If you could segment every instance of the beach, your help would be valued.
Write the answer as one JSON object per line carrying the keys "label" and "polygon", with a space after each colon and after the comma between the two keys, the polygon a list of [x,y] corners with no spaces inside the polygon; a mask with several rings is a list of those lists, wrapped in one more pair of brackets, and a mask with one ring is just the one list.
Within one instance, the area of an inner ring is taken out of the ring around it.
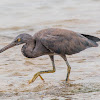
{"label": "beach", "polygon": [[[36,58],[30,59],[23,56],[21,52],[21,49],[23,45],[16,46],[0,54],[0,100],[98,100],[100,97],[100,42],[98,42],[99,47],[95,47],[89,48],[79,53],[70,56],[66,55],[67,58],[71,67],[70,82],[70,84],[67,84],[65,80],[66,79],[67,71],[67,67],[64,61],[60,56],[56,55],[55,56],[56,73],[43,74],[42,77],[44,78],[45,82],[44,82],[38,77],[35,82],[34,82],[30,84],[28,82],[33,76],[36,72],[53,69],[52,68],[52,64],[50,60],[48,55],[46,55]],[[17,0],[15,1],[11,0],[10,2],[7,0],[3,0],[0,5],[1,9],[0,10],[1,15],[0,20],[0,48],[4,47],[5,46],[13,41],[15,37],[22,33],[27,33],[31,35],[35,35],[34,34],[42,29],[49,28],[59,28],[71,30],[76,32],[80,34],[87,34],[91,35],[96,36],[100,39],[100,1],[98,0],[62,0],[20,0],[22,1]]]}

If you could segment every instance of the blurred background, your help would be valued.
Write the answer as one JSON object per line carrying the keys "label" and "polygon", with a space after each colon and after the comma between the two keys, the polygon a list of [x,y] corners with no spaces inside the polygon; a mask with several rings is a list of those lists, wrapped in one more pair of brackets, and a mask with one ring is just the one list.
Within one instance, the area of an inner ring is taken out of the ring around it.
{"label": "blurred background", "polygon": [[56,27],[68,29],[79,32],[83,33],[87,33],[90,34],[94,32],[98,32],[100,29],[100,0],[4,0],[0,1],[0,35],[7,36],[14,36],[24,32],[25,33],[35,34],[33,33],[41,29],[53,27],[55,28]]}
{"label": "blurred background", "polygon": [[[22,45],[18,46],[16,46],[0,54],[0,100],[33,100],[35,97],[35,100],[99,100],[100,96],[100,45],[96,48],[90,48],[83,51],[77,54],[69,56],[67,55],[68,60],[70,65],[71,65],[71,72],[70,76],[71,82],[70,80],[71,85],[66,85],[65,79],[66,77],[67,70],[66,65],[62,58],[59,56],[55,56],[56,72],[51,74],[46,74],[42,75],[45,80],[45,83],[42,82],[38,76],[37,80],[35,82],[29,85],[28,82],[33,76],[36,72],[44,70],[48,70],[52,69],[52,67],[51,62],[48,56],[43,56],[33,59],[29,59],[23,56],[20,49],[21,49]],[[32,35],[36,32],[42,29],[47,28],[62,28],[71,30],[76,32],[93,35],[99,37],[100,39],[100,0],[0,0],[0,48],[4,47],[5,46],[12,41],[19,34],[24,33],[28,33]]]}

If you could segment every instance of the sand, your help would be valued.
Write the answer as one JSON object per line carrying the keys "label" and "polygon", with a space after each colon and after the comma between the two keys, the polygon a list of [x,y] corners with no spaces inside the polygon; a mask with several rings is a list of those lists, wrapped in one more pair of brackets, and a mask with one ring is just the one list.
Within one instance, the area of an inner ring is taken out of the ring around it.
{"label": "sand", "polygon": [[[0,54],[0,100],[99,100],[100,98],[100,46],[99,46],[95,48],[90,48],[83,51],[77,54],[69,56],[67,56],[70,65],[71,67],[70,82],[68,85],[65,81],[67,73],[67,67],[65,63],[61,57],[56,55],[55,57],[56,71],[55,73],[42,75],[42,76],[45,80],[45,82],[41,81],[42,80],[38,77],[34,83],[28,84],[28,82],[33,76],[36,72],[45,70],[52,69],[52,65],[50,60],[48,56],[47,55],[39,57],[34,59],[30,59],[26,58],[22,55],[21,50],[22,45],[16,47],[14,47]],[[36,32],[42,29],[47,28],[62,28],[72,30],[76,32],[93,35],[99,37],[100,39],[100,1],[98,0],[3,0],[1,1],[0,2],[0,48],[4,47],[6,45],[12,41],[18,34],[23,33],[28,33],[32,35]],[[100,45],[100,41],[98,44]]]}
{"label": "sand", "polygon": [[[33,76],[36,72],[44,70],[52,69],[51,61],[50,60],[48,56],[43,56],[33,59],[25,58],[20,51],[22,45],[20,46],[14,47],[0,54],[0,100],[98,100],[98,98],[100,98],[100,52],[100,46],[95,48],[90,48],[83,51],[77,54],[71,56],[67,56],[67,57],[72,69],[71,71],[70,78],[70,82],[68,85],[65,81],[67,71],[67,67],[65,63],[61,57],[56,55],[55,57],[56,71],[55,73],[50,74],[46,74],[42,75],[45,80],[45,82],[44,82],[38,77],[34,83],[28,84],[28,82]],[[12,41],[14,39],[2,36],[0,38],[1,42],[0,44],[0,48],[6,45]],[[93,34],[96,35],[96,33]]]}

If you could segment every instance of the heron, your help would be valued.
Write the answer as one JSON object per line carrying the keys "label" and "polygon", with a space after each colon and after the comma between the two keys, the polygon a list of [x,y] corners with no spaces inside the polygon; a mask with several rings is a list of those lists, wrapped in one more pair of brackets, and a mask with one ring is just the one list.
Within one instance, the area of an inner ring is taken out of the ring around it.
{"label": "heron", "polygon": [[30,81],[29,79],[29,83],[31,83],[35,81],[38,76],[44,81],[44,79],[41,75],[41,74],[48,73],[54,73],[56,70],[54,60],[54,55],[58,55],[62,57],[65,62],[67,66],[67,69],[66,82],[69,82],[69,77],[71,69],[70,64],[68,62],[66,55],[70,55],[78,53],[81,51],[86,49],[90,47],[96,47],[99,45],[96,43],[100,41],[100,39],[97,37],[85,34],[80,34],[80,33],[65,29],[55,28],[49,28],[47,29],[43,29],[38,32],[36,32],[33,36],[29,35],[31,34],[23,33],[19,35],[9,44],[1,49],[0,48],[0,53],[1,53],[6,50],[12,47],[17,46],[21,44],[23,44],[21,51],[24,56],[28,58],[35,58],[44,55],[49,55],[50,58],[52,63],[53,69],[51,70],[41,71],[36,73]]}

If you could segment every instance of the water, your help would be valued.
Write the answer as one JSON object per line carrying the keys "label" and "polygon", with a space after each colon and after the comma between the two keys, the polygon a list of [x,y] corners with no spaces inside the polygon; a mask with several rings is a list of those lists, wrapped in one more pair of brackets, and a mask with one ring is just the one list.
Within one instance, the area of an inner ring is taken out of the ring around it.
{"label": "water", "polygon": [[[45,84],[39,78],[33,83],[29,85],[28,82],[33,76],[36,72],[45,70],[52,69],[51,63],[49,58],[46,56],[39,57],[34,59],[30,59],[26,58],[21,54],[20,50],[22,46],[18,46],[13,48],[12,48],[0,54],[0,100],[13,100],[11,99],[16,100],[34,99],[39,100],[43,98],[43,100],[58,99],[62,100],[64,99],[69,100],[67,99],[88,100],[98,100],[100,97],[100,46],[96,48],[91,48],[83,51],[75,55],[71,56],[67,56],[67,57],[72,69],[71,72],[70,77],[72,86],[67,85],[64,80],[65,80],[67,71],[65,63],[61,57],[55,55],[56,72],[51,74],[46,74],[42,75],[45,80]],[[100,0],[1,0],[0,3],[0,48],[4,47],[6,45],[11,42],[11,39],[21,33],[25,32],[33,35],[36,32],[44,28],[56,27],[61,28],[69,29],[75,31],[89,34],[100,37]]]}
{"label": "water", "polygon": [[75,31],[89,33],[98,31],[100,28],[99,29],[100,23],[100,0],[3,0],[1,1],[0,2],[0,35],[9,36],[14,36],[21,33],[22,32],[27,32],[31,34],[33,34],[37,31],[44,28],[55,27],[70,29]]}

